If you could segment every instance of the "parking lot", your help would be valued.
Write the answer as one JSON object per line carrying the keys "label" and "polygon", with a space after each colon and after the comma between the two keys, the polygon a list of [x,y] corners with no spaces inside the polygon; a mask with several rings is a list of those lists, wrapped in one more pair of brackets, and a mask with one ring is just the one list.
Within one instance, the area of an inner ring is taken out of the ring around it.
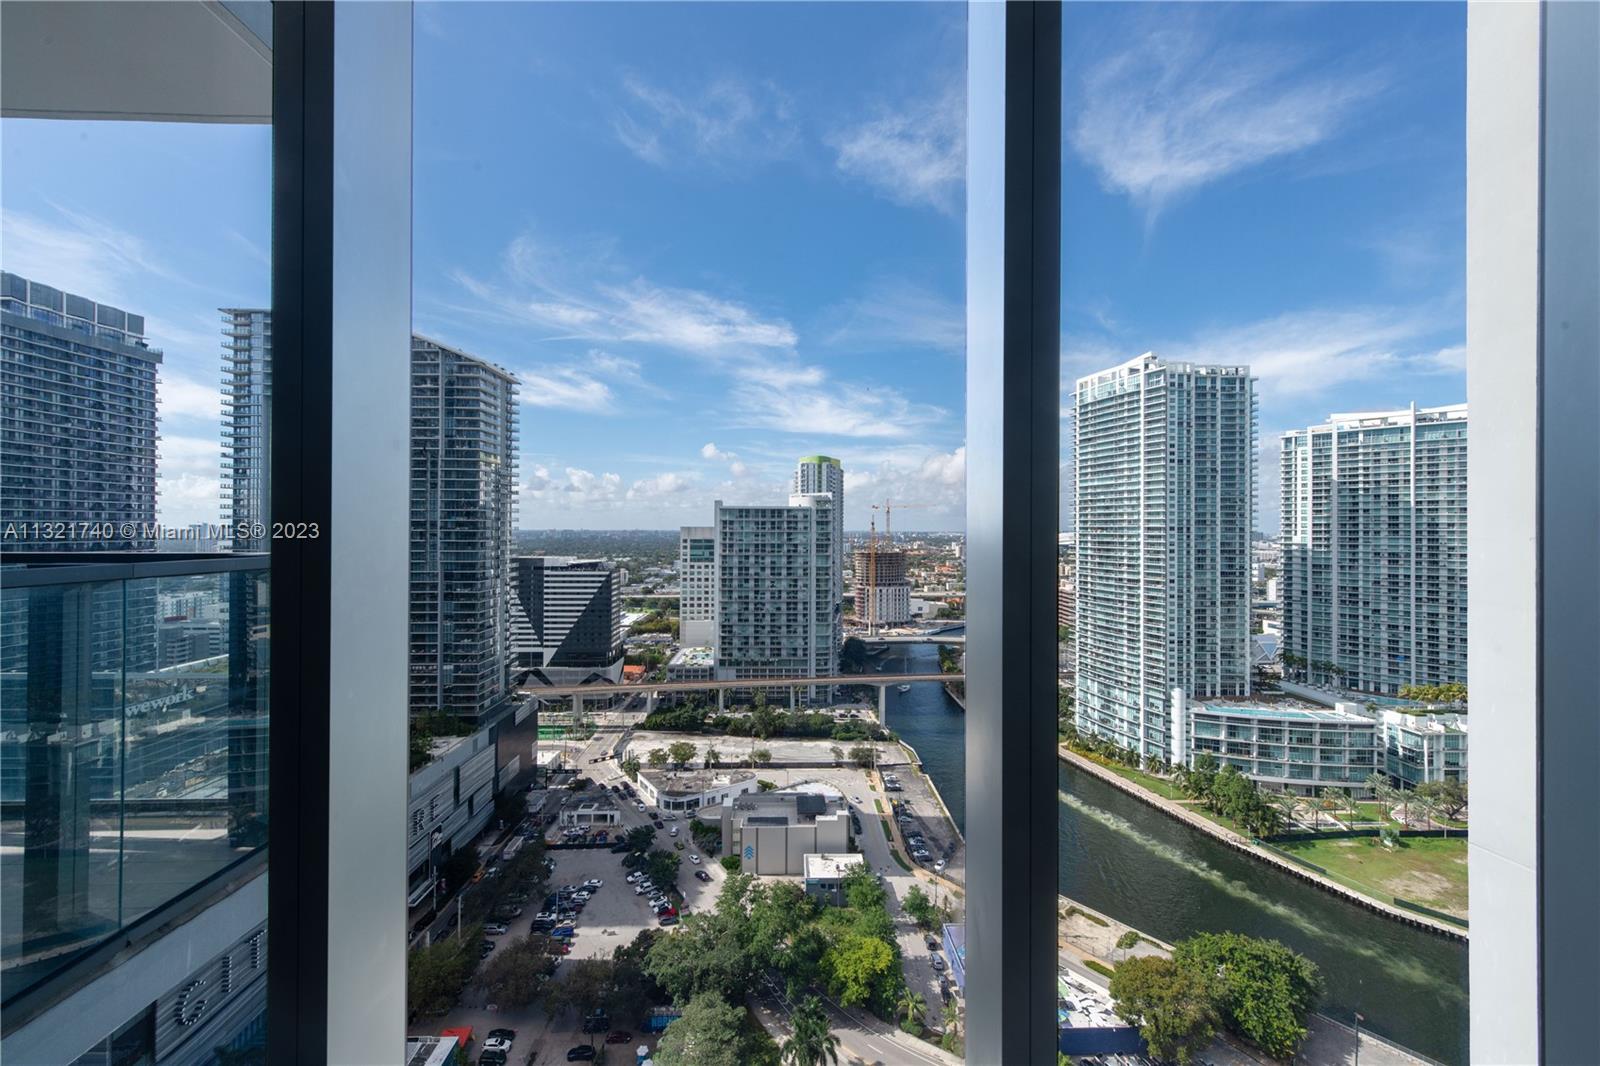
{"label": "parking lot", "polygon": [[[630,871],[621,864],[624,856],[605,849],[552,850],[557,865],[551,880],[552,887],[579,883],[595,877],[605,882],[577,919],[570,958],[610,958],[615,948],[631,942],[644,928],[660,928],[657,918],[647,906],[647,897],[635,894],[633,886],[624,882]],[[676,852],[682,859],[677,886],[684,895],[683,914],[708,909],[714,902],[726,873],[717,862],[702,855],[699,867],[689,863],[687,856],[699,850],[686,841],[684,851]],[[672,844],[665,831],[659,831],[655,847],[673,851]],[[705,869],[712,879],[708,884],[692,876],[695,869]]]}

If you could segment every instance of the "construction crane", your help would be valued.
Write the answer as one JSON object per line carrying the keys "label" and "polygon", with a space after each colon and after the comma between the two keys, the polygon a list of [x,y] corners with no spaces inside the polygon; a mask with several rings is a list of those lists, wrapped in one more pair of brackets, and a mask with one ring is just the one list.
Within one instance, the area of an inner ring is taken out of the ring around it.
{"label": "construction crane", "polygon": [[877,556],[879,539],[876,527],[876,514],[881,508],[885,519],[884,542],[886,548],[892,546],[892,512],[895,506],[905,509],[926,508],[933,506],[929,504],[904,504],[896,505],[887,500],[882,504],[873,504],[869,506],[873,513],[869,522],[869,537],[865,586],[866,590],[866,623],[869,637],[877,634],[878,597],[877,592]]}

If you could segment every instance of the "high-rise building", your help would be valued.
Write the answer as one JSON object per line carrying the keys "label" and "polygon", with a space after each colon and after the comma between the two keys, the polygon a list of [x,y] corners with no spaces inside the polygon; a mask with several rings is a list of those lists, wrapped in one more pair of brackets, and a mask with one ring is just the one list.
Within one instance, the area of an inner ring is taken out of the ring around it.
{"label": "high-rise building", "polygon": [[513,558],[513,605],[512,650],[514,672],[529,672],[537,683],[566,684],[620,680],[624,654],[622,614],[622,571],[610,562],[550,556],[520,556]]}
{"label": "high-rise building", "polygon": [[270,520],[269,497],[271,448],[270,429],[272,327],[269,309],[223,308],[223,344],[222,517],[235,551],[265,551],[270,547]]}
{"label": "high-rise building", "polygon": [[0,515],[7,551],[147,550],[154,547],[153,527],[156,509],[156,379],[162,353],[147,346],[143,317],[9,273],[0,273],[0,394],[6,399],[0,413]]}
{"label": "high-rise building", "polygon": [[829,676],[837,673],[843,619],[836,589],[843,586],[837,563],[840,516],[830,492],[792,495],[788,506],[728,506],[717,500],[715,507],[717,590],[715,640],[716,677],[720,680],[758,679],[765,677]]}
{"label": "high-rise building", "polygon": [[836,604],[842,604],[844,588],[843,581],[844,553],[843,535],[845,519],[845,486],[841,460],[823,455],[810,455],[798,460],[794,477],[793,494],[800,495],[826,493],[831,495],[836,519],[836,530],[833,538],[831,566],[834,579],[831,595]]}
{"label": "high-rise building", "polygon": [[714,527],[685,526],[680,529],[679,571],[680,585],[679,641],[683,647],[710,647],[714,641],[716,581],[715,549],[716,545],[716,531]]}
{"label": "high-rise building", "polygon": [[1074,399],[1076,531],[1076,711],[1079,728],[1145,754],[1164,756],[1170,751],[1169,722],[1173,688],[1197,699],[1250,694],[1250,540],[1254,499],[1255,395],[1248,367],[1167,363],[1148,353],[1124,364],[1077,380]]}
{"label": "high-rise building", "polygon": [[510,694],[511,548],[514,519],[517,446],[517,379],[508,371],[427,338],[415,336],[411,354],[410,660],[409,703],[413,714],[437,713],[474,719],[498,710]]}
{"label": "high-rise building", "polygon": [[900,549],[869,547],[855,549],[852,558],[852,571],[854,587],[854,609],[858,623],[873,628],[904,625],[911,621],[911,583],[909,575],[909,556]]}
{"label": "high-rise building", "polygon": [[1322,425],[1285,433],[1282,442],[1282,620],[1285,669],[1319,683],[1390,696],[1406,685],[1467,681],[1467,407],[1463,405],[1333,415]]}

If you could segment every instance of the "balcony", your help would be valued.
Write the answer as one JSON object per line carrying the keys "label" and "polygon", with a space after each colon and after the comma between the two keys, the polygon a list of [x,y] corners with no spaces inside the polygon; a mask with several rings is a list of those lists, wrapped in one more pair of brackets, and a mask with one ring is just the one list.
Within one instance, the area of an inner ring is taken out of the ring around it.
{"label": "balcony", "polygon": [[[0,992],[9,1007],[18,995],[67,969],[102,942],[131,935],[129,930],[265,848],[267,837],[269,575],[268,556],[98,553],[48,556],[8,555],[0,571],[0,855],[7,868],[0,882]],[[175,593],[225,604],[223,653],[192,660],[180,641],[167,642],[160,612],[162,598]]]}

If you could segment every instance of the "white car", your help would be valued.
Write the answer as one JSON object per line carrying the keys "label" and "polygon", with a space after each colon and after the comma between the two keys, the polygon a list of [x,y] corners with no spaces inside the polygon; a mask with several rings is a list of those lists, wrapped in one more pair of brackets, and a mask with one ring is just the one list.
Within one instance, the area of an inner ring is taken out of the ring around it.
{"label": "white car", "polygon": [[673,826],[669,832],[669,837],[677,837],[679,834],[679,827]]}
{"label": "white car", "polygon": [[625,882],[630,885],[632,885],[643,879],[644,875],[642,871],[636,871],[631,873],[625,878]]}
{"label": "white car", "polygon": [[689,860],[692,864],[699,865],[701,861],[699,855],[692,853],[689,856]]}
{"label": "white car", "polygon": [[484,1043],[481,1050],[485,1052],[496,1052],[509,1053],[512,1047],[512,1041],[498,1037],[489,1037]]}
{"label": "white car", "polygon": [[933,865],[936,873],[941,873],[947,868],[947,862],[941,859]]}
{"label": "white car", "polygon": [[648,905],[653,909],[658,907],[665,903],[669,902],[667,897],[663,894],[655,897],[648,901]]}
{"label": "white car", "polygon": [[490,922],[485,925],[483,929],[484,935],[489,936],[500,936],[504,935],[508,932],[508,928],[504,923],[498,922]]}
{"label": "white car", "polygon": [[635,887],[635,895],[642,895],[648,892],[654,891],[654,886],[649,884],[648,882],[642,882]]}
{"label": "white car", "polygon": [[646,805],[642,802],[637,802],[636,807],[639,812],[644,812],[646,809]]}
{"label": "white car", "polygon": [[602,879],[590,879],[584,882],[584,888],[592,892],[602,887],[604,883]]}
{"label": "white car", "polygon": [[663,820],[670,822],[676,820],[676,815],[670,812],[668,812],[662,815]]}

